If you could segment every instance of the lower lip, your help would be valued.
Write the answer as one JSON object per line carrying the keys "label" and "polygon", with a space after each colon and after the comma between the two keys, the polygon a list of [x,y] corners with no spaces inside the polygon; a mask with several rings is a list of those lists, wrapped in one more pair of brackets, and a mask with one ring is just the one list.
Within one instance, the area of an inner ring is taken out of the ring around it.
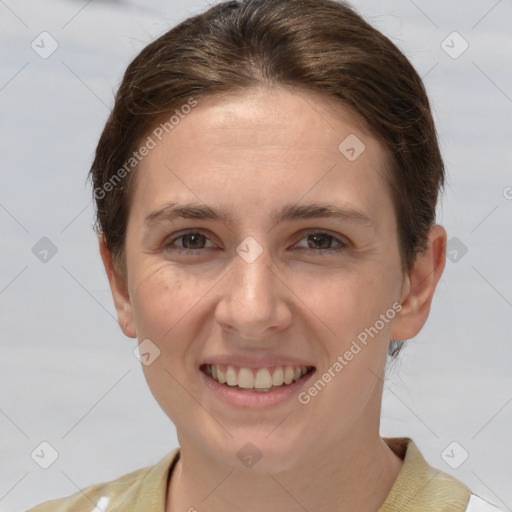
{"label": "lower lip", "polygon": [[240,408],[255,409],[260,409],[272,407],[286,402],[291,399],[296,398],[301,389],[311,378],[315,372],[313,371],[292,384],[280,386],[274,390],[266,392],[250,391],[239,390],[218,382],[204,373],[203,371],[199,370],[202,379],[209,389],[213,391],[218,398],[229,404]]}

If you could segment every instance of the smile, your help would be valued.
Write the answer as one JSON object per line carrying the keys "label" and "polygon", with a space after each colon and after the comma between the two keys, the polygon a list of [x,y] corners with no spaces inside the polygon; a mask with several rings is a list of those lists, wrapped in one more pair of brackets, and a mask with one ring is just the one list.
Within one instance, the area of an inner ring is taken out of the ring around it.
{"label": "smile", "polygon": [[258,392],[269,392],[281,387],[289,385],[298,381],[313,371],[315,367],[309,366],[279,366],[268,368],[251,368],[220,364],[203,364],[200,369],[207,375],[217,382],[232,388],[243,390],[250,390]]}

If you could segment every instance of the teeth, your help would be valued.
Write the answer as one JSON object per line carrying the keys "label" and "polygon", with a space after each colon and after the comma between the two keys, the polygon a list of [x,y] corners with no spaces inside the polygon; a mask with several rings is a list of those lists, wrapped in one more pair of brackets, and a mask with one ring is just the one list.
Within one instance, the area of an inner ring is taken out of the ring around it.
{"label": "teeth", "polygon": [[[264,389],[272,387],[272,378],[268,369],[264,368],[257,371],[256,377],[254,381],[254,387],[260,389]],[[244,369],[242,367],[241,371]]]}
{"label": "teeth", "polygon": [[280,386],[283,385],[284,381],[284,373],[282,369],[283,368],[278,367],[274,372],[273,376],[272,377],[272,385],[276,386]]}
{"label": "teeth", "polygon": [[288,366],[287,365],[284,375],[284,384],[290,384],[293,380],[294,373],[294,369],[292,367]]}
{"label": "teeth", "polygon": [[[251,389],[255,387],[255,380],[253,373],[250,369],[246,368],[241,368],[239,372],[238,379],[238,386],[242,388]],[[259,386],[256,385],[256,387],[261,387]]]}
{"label": "teeth", "polygon": [[238,369],[238,375],[235,367],[217,364],[215,365],[205,365],[205,373],[221,384],[226,384],[232,387],[238,387],[244,389],[253,389],[259,391],[270,391],[273,387],[277,387],[290,384],[297,381],[308,372],[308,367],[304,366],[296,366],[277,367],[272,370],[268,368],[262,368],[255,370],[243,367]]}
{"label": "teeth", "polygon": [[236,373],[233,367],[232,366],[228,366],[226,373],[226,381],[229,386],[234,386],[238,385],[238,381]]}

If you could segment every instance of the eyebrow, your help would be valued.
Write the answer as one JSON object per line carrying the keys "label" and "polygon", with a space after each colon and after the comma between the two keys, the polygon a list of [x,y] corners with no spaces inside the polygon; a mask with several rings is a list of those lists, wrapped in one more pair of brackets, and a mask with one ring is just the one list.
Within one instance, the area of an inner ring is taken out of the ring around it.
{"label": "eyebrow", "polygon": [[[358,224],[362,224],[374,228],[373,222],[368,215],[361,211],[350,208],[343,208],[328,204],[324,204],[310,203],[312,204],[300,205],[292,204],[286,205],[280,209],[273,210],[271,218],[274,225],[287,221],[294,221],[317,218],[332,218],[344,221],[350,221]],[[230,212],[223,210],[216,210],[206,205],[192,203],[180,204],[171,202],[149,213],[145,219],[144,224],[150,229],[160,222],[167,221],[172,221],[178,218],[202,220],[212,220],[220,222],[230,226],[234,224],[234,219]]]}

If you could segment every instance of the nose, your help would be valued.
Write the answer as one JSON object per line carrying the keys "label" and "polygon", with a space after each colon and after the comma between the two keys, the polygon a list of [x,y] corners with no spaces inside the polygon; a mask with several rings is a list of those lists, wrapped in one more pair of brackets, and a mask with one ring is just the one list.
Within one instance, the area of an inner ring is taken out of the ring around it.
{"label": "nose", "polygon": [[217,305],[215,313],[216,320],[222,329],[236,334],[237,338],[249,341],[263,340],[289,327],[291,323],[290,296],[293,295],[284,282],[273,262],[272,256],[268,250],[264,249],[254,260],[246,257],[243,251],[236,253],[231,263],[232,267],[226,278],[222,280],[221,297]]}

